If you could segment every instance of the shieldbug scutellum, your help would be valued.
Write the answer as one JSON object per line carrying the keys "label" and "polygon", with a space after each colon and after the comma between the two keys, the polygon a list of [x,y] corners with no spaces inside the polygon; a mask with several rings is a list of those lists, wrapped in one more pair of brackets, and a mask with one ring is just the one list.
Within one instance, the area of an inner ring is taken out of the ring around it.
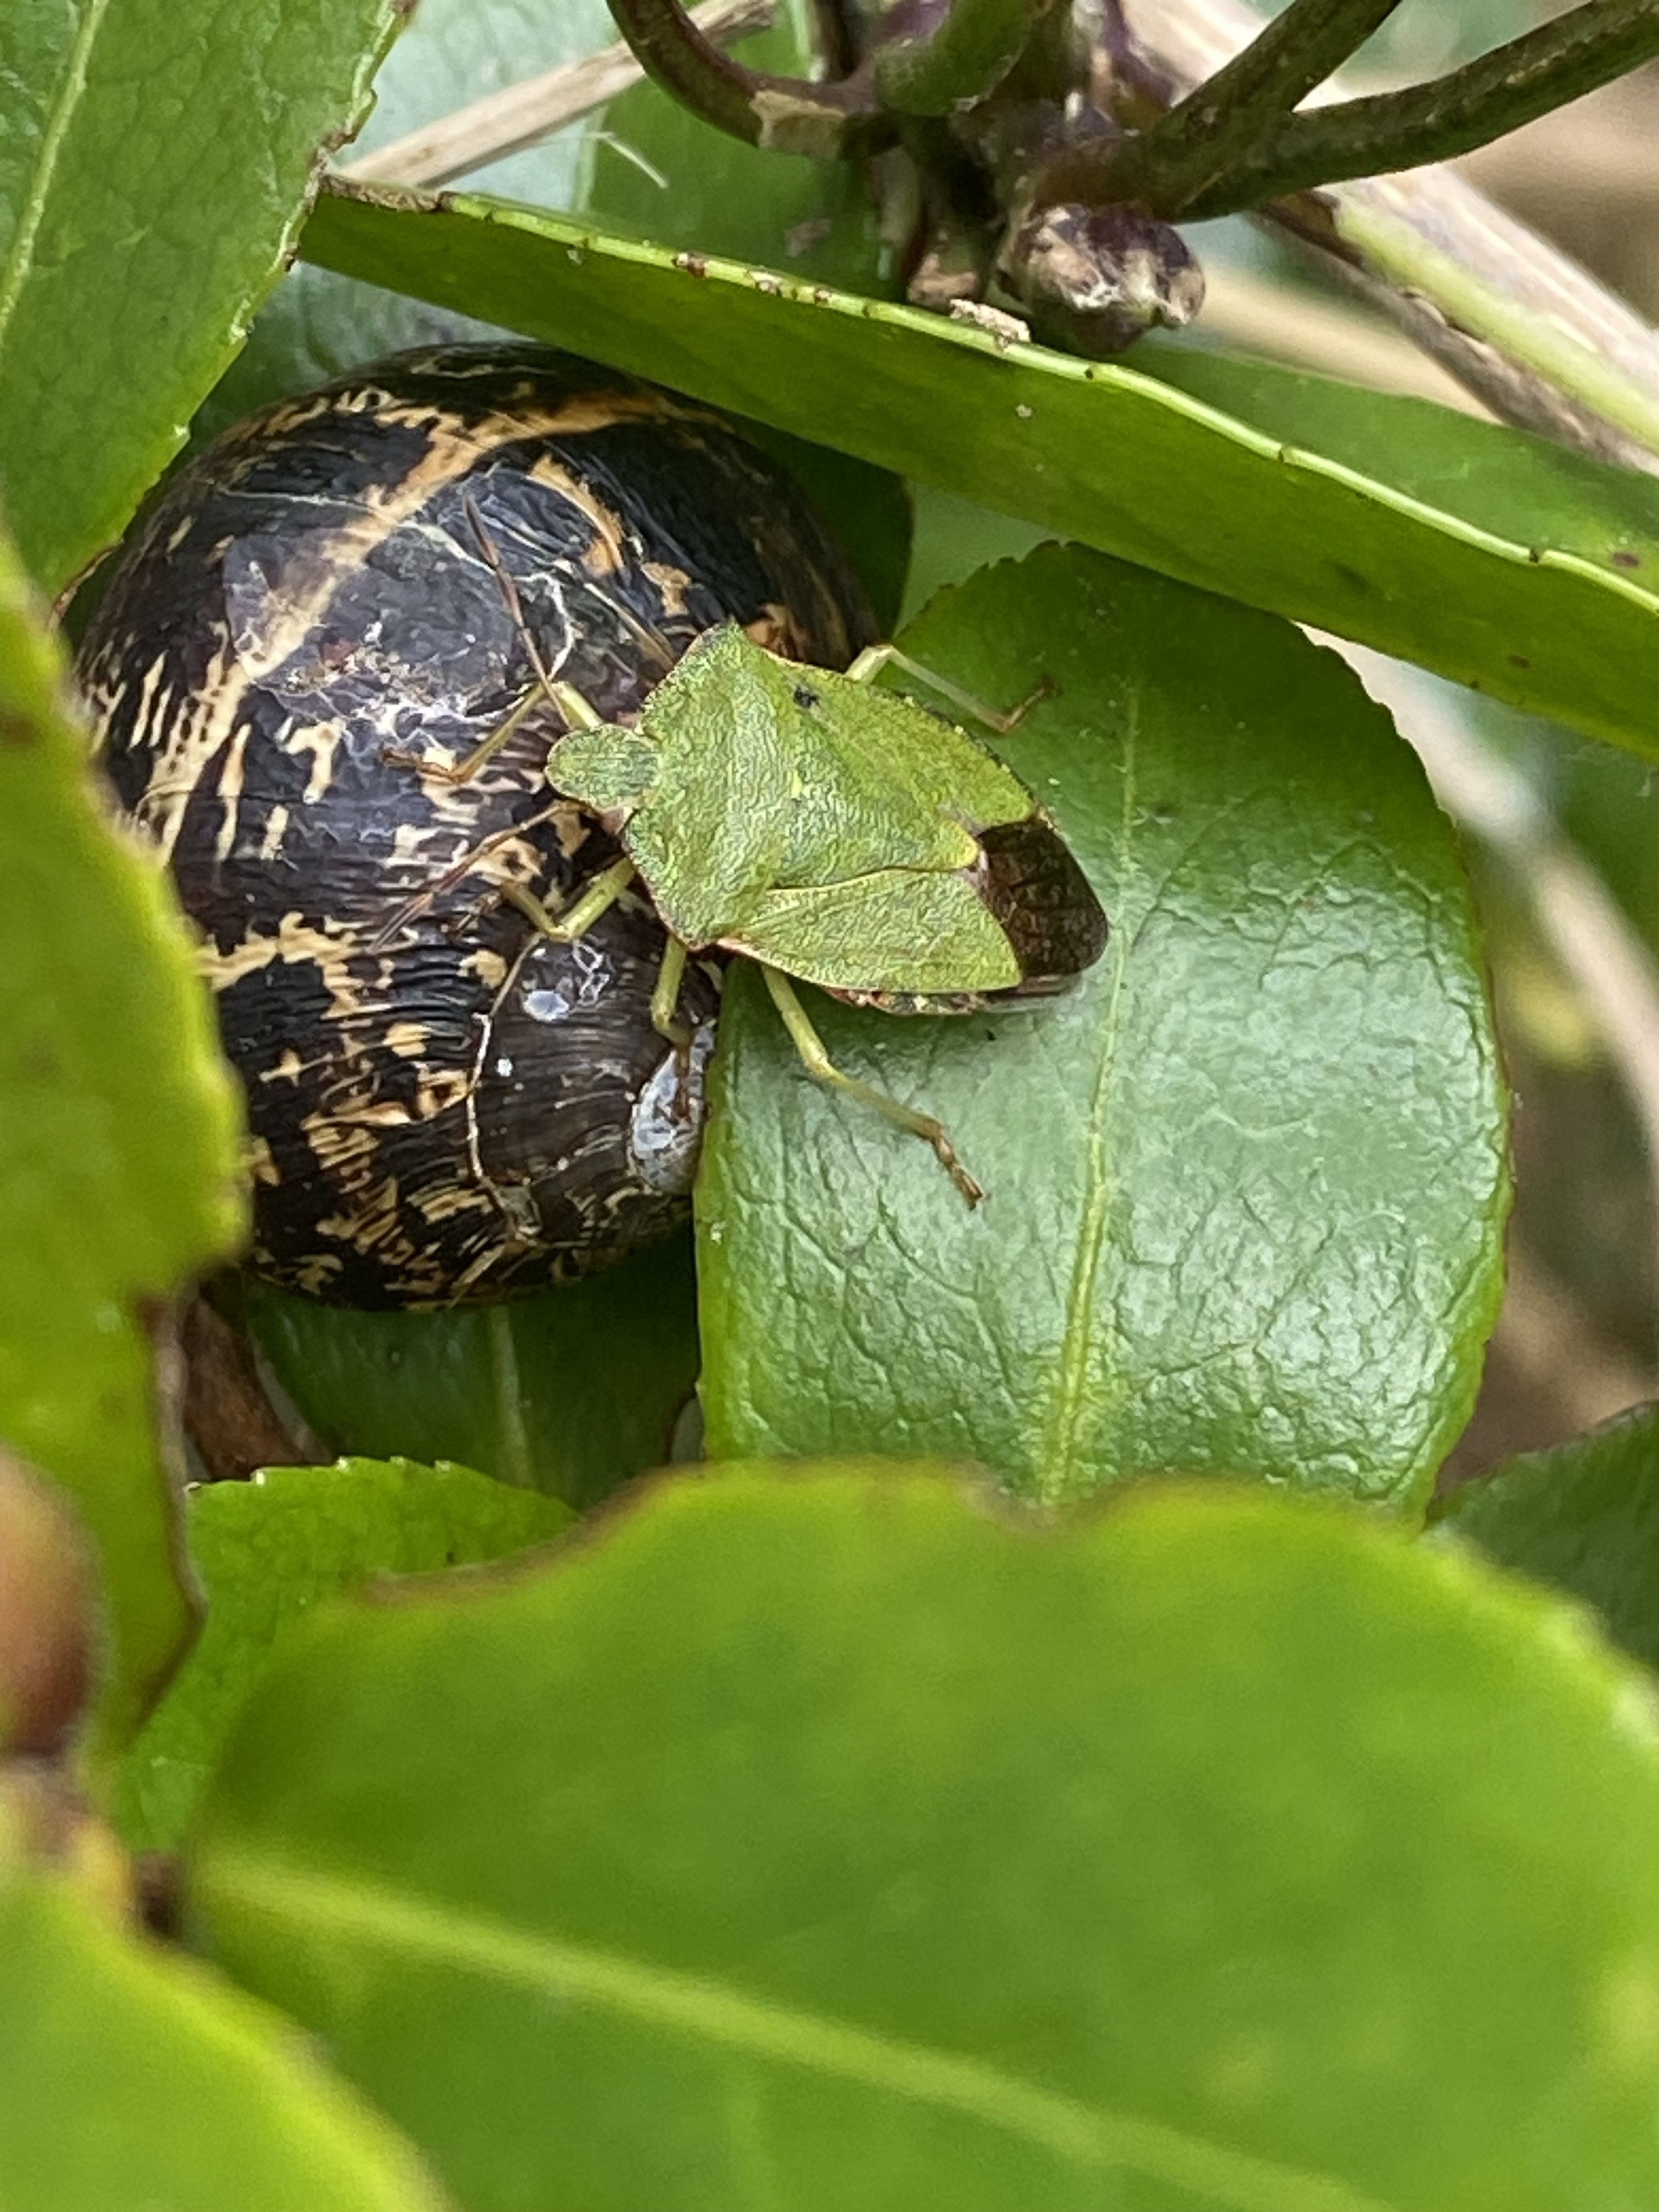
{"label": "shieldbug scutellum", "polygon": [[539,924],[561,940],[578,939],[637,878],[670,936],[652,1012],[665,1036],[678,1038],[675,1007],[688,955],[715,946],[755,960],[805,1067],[927,1142],[970,1205],[983,1197],[939,1121],[844,1073],[832,1063],[789,979],[798,977],[849,1002],[896,1013],[962,1013],[1033,1000],[1062,989],[1101,956],[1108,921],[1081,868],[1026,785],[986,747],[920,702],[869,680],[892,662],[975,719],[1006,732],[1024,709],[1000,715],[888,645],[869,648],[843,673],[787,661],[729,623],[702,634],[651,692],[632,726],[607,724],[532,655],[540,688],[566,722],[546,771],[553,790],[597,816],[623,850],[558,916],[536,912]]}

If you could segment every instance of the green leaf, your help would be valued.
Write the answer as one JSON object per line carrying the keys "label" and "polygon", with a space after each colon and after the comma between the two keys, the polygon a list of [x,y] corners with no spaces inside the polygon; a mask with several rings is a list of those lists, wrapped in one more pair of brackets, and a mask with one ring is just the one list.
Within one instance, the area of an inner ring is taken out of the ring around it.
{"label": "green leaf", "polygon": [[1439,1526],[1498,1564],[1569,1592],[1596,1608],[1610,1636],[1650,1666],[1659,1667],[1659,1408],[1645,1405],[1565,1444],[1516,1456],[1449,1492],[1438,1511]]}
{"label": "green leaf", "polygon": [[1659,589],[1659,504],[1651,477],[1637,471],[1601,465],[1547,440],[1479,422],[1424,399],[1385,396],[1341,381],[1152,339],[1135,354],[1136,365],[1159,380],[1287,444],[1311,449],[1331,461],[1506,542],[1572,555],[1595,568],[1630,576],[1649,594]]}
{"label": "green leaf", "polygon": [[192,1492],[187,1524],[190,1554],[207,1597],[206,1625],[179,1673],[124,1763],[116,1809],[124,1835],[134,1850],[174,1847],[247,1696],[268,1662],[317,1601],[380,1576],[420,1574],[501,1558],[550,1539],[568,1523],[569,1511],[552,1501],[503,1486],[462,1467],[349,1460],[333,1467],[267,1469],[249,1484],[222,1483]]}
{"label": "green leaf", "polygon": [[1354,1515],[1240,1492],[1156,1489],[1055,1528],[1009,1521],[920,1471],[865,1467],[680,1478],[492,1595],[333,1615],[255,1694],[186,1868],[186,1921],[217,1960],[325,2039],[342,2067],[419,2141],[471,2212],[546,2203],[637,2212],[766,2203],[803,2212],[939,2205],[957,2212],[1632,2212],[1658,2199],[1659,1751],[1644,1691],[1545,1599]]}
{"label": "green leaf", "polygon": [[1045,540],[1040,530],[937,490],[921,486],[915,494],[914,544],[902,607],[902,619],[910,621],[945,585],[962,582],[977,568],[1001,560],[1022,558]]}
{"label": "green leaf", "polygon": [[945,594],[902,636],[906,652],[993,705],[1054,686],[998,748],[1053,811],[1113,921],[1106,956],[1072,993],[1042,1008],[915,1022],[811,1001],[837,1064],[940,1118],[988,1198],[970,1213],[921,1144],[807,1077],[752,971],[728,979],[698,1205],[708,1445],[713,1457],[905,1449],[975,1457],[1028,1493],[1074,1497],[1144,1469],[1246,1474],[1413,1504],[1467,1419],[1499,1292],[1506,1117],[1467,894],[1452,838],[1412,755],[1341,664],[1278,623],[1079,550],[1050,548]]}
{"label": "green leaf", "polygon": [[355,1313],[258,1286],[248,1291],[247,1318],[277,1376],[328,1449],[373,1457],[454,1458],[507,1483],[534,1487],[580,1507],[594,1503],[629,1476],[664,1462],[695,1384],[699,1358],[690,1237],[680,1237],[604,1272],[532,1298],[447,1313]]}
{"label": "green leaf", "polygon": [[58,1879],[19,1875],[0,1883],[0,2203],[17,2212],[439,2212],[442,2200],[416,2154],[389,2125],[311,2059],[289,2027],[160,1946],[129,1938]]}
{"label": "green leaf", "polygon": [[[326,195],[313,213],[301,247],[312,260],[548,339],[1206,588],[1366,642],[1645,755],[1659,757],[1650,708],[1659,672],[1659,486],[1491,426],[1453,417],[1432,472],[1433,500],[1370,475],[1352,462],[1224,415],[1137,370],[1015,345],[940,318],[698,255],[672,255],[558,218],[462,195],[383,204]],[[1547,529],[1507,534],[1481,519],[1522,503],[1462,487],[1503,483],[1515,454],[1557,484]],[[1377,451],[1400,453],[1415,434],[1421,404],[1369,396]],[[1550,534],[1566,514],[1565,543]]]}
{"label": "green leaf", "polygon": [[54,592],[114,539],[181,441],[188,417],[241,342],[252,308],[275,282],[292,250],[319,141],[348,134],[365,108],[370,76],[401,15],[398,0],[290,0],[261,14],[181,0],[9,0],[4,78],[10,122],[0,145],[0,488],[26,561],[42,586]]}
{"label": "green leaf", "polygon": [[159,872],[109,828],[93,787],[83,734],[70,718],[63,661],[9,548],[0,542],[0,1438],[68,1491],[98,1548],[110,1619],[101,1715],[106,1740],[129,1733],[187,1634],[190,1615],[175,1554],[168,1480],[173,1432],[171,1410],[158,1385],[151,1329],[166,1322],[160,1302],[242,1239],[244,1218],[238,1164],[239,1109],[215,1042],[211,1009],[195,974],[189,939]]}

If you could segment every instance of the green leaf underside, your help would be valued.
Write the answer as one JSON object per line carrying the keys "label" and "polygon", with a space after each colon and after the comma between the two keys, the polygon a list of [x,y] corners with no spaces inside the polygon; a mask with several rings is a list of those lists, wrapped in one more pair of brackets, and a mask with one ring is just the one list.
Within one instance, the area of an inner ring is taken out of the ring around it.
{"label": "green leaf underside", "polygon": [[447,1457],[482,1469],[502,1482],[539,1489],[582,1508],[603,1498],[622,1480],[669,1459],[676,1424],[694,1389],[698,1361],[694,1275],[689,1234],[635,1255],[619,1266],[544,1294],[489,1308],[434,1313],[360,1313],[251,1285],[246,1312],[255,1336],[281,1382],[328,1449],[368,1457]]}
{"label": "green leaf underside", "polygon": [[602,814],[625,813],[622,838],[667,927],[694,950],[718,944],[746,951],[829,988],[923,993],[994,989],[1018,983],[1022,971],[1005,934],[966,876],[981,854],[971,829],[1027,819],[1031,795],[991,754],[912,701],[825,670],[803,674],[727,624],[696,645],[652,695],[637,729],[601,727],[563,738],[549,763],[553,787]]}
{"label": "green leaf underside", "polygon": [[1006,703],[1054,686],[998,748],[1053,813],[1113,921],[1106,954],[1070,993],[1037,1009],[912,1022],[813,1001],[812,1014],[837,1065],[940,1119],[988,1199],[970,1213],[921,1145],[807,1077],[752,975],[729,978],[698,1202],[705,1407],[713,1457],[899,1449],[975,1458],[1027,1492],[1078,1496],[1141,1469],[1211,1470],[1416,1503],[1467,1416],[1498,1295],[1506,1188],[1504,1103],[1465,886],[1452,839],[1412,756],[1339,661],[1269,619],[1076,550],[1048,549],[946,593],[902,636],[905,652],[977,696]]}
{"label": "green leaf underside", "polygon": [[1516,1456],[1450,1492],[1440,1513],[1440,1526],[1501,1565],[1571,1593],[1595,1608],[1611,1637],[1650,1666],[1659,1667],[1659,1408],[1641,1407],[1566,1444]]}
{"label": "green leaf underside", "polygon": [[185,931],[155,869],[107,828],[93,790],[83,734],[67,718],[63,662],[9,552],[0,544],[0,1438],[67,1490],[97,1546],[109,1623],[102,1721],[112,1738],[127,1733],[184,1639],[190,1617],[174,1553],[166,1431],[149,1328],[167,1295],[240,1241],[243,1218],[238,1177],[238,1114]]}
{"label": "green leaf underside", "polygon": [[291,249],[319,142],[352,125],[367,103],[370,78],[400,16],[395,0],[289,0],[261,17],[157,0],[8,0],[5,78],[15,125],[0,142],[0,490],[27,563],[43,586],[54,592],[115,538],[182,440],[188,418],[240,344],[251,309],[275,282]]}
{"label": "green leaf underside", "polygon": [[22,1875],[0,1882],[0,2195],[8,2212],[440,2212],[441,2198],[414,2154],[386,2124],[310,2060],[291,2027],[161,1947],[128,1938],[58,1881]]}
{"label": "green leaf underside", "polygon": [[1636,470],[1597,464],[1544,438],[1477,422],[1425,399],[1380,395],[1335,380],[1155,338],[1133,356],[1137,368],[1229,416],[1292,445],[1304,446],[1359,475],[1371,477],[1431,509],[1439,509],[1510,544],[1573,555],[1597,568],[1626,576],[1649,595],[1659,591],[1659,502],[1653,477]]}
{"label": "green leaf underside", "polygon": [[505,1557],[551,1538],[568,1523],[568,1509],[532,1492],[514,1489],[463,1468],[356,1460],[330,1467],[266,1470],[252,1482],[212,1485],[191,1493],[187,1527],[190,1555],[208,1601],[204,1632],[124,1764],[116,1812],[126,1840],[133,1849],[173,1849],[262,1667],[315,1604],[374,1577],[428,1573]]}
{"label": "green leaf underside", "polygon": [[1358,1519],[1233,1491],[1140,1492],[1109,1516],[1046,1531],[1008,1524],[929,1471],[857,1464],[832,1471],[740,1468],[659,1485],[639,1507],[488,1597],[334,1615],[257,1692],[198,1832],[189,1873],[189,1921],[215,1956],[327,2040],[343,2069],[418,2139],[472,2212],[557,2199],[602,2211],[767,2201],[801,2212],[903,2204],[1137,2212],[1431,2212],[1468,2203],[1528,2212],[1648,2202],[1659,2182],[1650,2112],[1659,2052],[1659,1758],[1633,1678],[1564,1626],[1550,1604]]}
{"label": "green leaf underside", "polygon": [[[1643,579],[1659,571],[1659,489],[1492,426],[1448,417],[1443,441],[1463,453],[1462,470],[1440,454],[1431,475],[1440,506],[1344,462],[1227,417],[1155,378],[1019,345],[913,310],[799,283],[787,276],[611,239],[581,222],[458,194],[431,204],[376,204],[329,195],[314,210],[301,248],[313,261],[498,322],[767,421],[1212,590],[1349,635],[1654,758],[1650,699],[1659,678],[1659,598]],[[1478,490],[1463,513],[1460,481],[1502,483],[1515,454],[1559,487],[1550,518],[1569,517],[1565,546],[1491,528],[1483,512],[1516,521],[1516,501]],[[1405,443],[1395,409],[1416,422],[1422,404],[1368,395],[1382,451]]]}

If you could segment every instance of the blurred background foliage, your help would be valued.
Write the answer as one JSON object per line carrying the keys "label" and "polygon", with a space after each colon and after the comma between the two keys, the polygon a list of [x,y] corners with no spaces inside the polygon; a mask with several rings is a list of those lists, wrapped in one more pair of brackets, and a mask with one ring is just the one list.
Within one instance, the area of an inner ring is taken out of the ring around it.
{"label": "blurred background foliage", "polygon": [[[1614,750],[1412,672],[1382,686],[1462,829],[1483,919],[1501,1039],[1516,1102],[1513,1126],[1518,1197],[1509,1237],[1510,1285],[1475,1417],[1442,1479],[1451,1482],[1508,1453],[1559,1441],[1659,1390],[1659,823],[1650,770]],[[1457,165],[1471,181],[1580,261],[1649,318],[1659,318],[1659,70],[1650,66],[1485,149]],[[1201,228],[1211,303],[1191,338],[1480,411],[1474,402],[1390,327],[1350,301],[1281,242],[1240,218]],[[1565,9],[1540,0],[1408,0],[1361,57],[1381,85],[1444,70]]]}

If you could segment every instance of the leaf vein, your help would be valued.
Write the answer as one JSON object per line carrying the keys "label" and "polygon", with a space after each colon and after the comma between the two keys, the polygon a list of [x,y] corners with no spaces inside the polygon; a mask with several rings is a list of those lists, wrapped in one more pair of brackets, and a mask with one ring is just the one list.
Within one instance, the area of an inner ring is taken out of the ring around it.
{"label": "leaf vein", "polygon": [[[1109,1110],[1113,1094],[1123,982],[1129,946],[1127,933],[1118,931],[1109,994],[1099,1039],[1100,1065],[1089,1106],[1085,1191],[1060,1338],[1059,1368],[1035,1460],[1042,1498],[1052,1503],[1073,1492],[1095,1488],[1097,1481],[1074,1466],[1084,1417],[1100,1264],[1112,1194],[1108,1163]],[[1122,755],[1122,803],[1119,842],[1120,881],[1127,878],[1135,803],[1139,693],[1130,693]]]}
{"label": "leaf vein", "polygon": [[1077,2167],[1133,2172],[1233,2212],[1398,2212],[1333,2175],[1289,2166],[1148,2119],[1097,2108],[982,2061],[761,1999],[726,1984],[551,1936],[413,1895],[393,1895],[366,1881],[295,1868],[256,1852],[219,1850],[198,1878],[198,1899],[282,1924],[283,1944],[354,1938],[365,1947],[410,1952],[465,1973],[485,1975],[720,2046],[735,2054],[815,2073],[988,2125]]}
{"label": "leaf vein", "polygon": [[64,140],[85,87],[88,58],[112,0],[88,0],[70,52],[60,87],[41,140],[33,177],[20,211],[9,254],[0,275],[0,351],[33,261],[35,245]]}

